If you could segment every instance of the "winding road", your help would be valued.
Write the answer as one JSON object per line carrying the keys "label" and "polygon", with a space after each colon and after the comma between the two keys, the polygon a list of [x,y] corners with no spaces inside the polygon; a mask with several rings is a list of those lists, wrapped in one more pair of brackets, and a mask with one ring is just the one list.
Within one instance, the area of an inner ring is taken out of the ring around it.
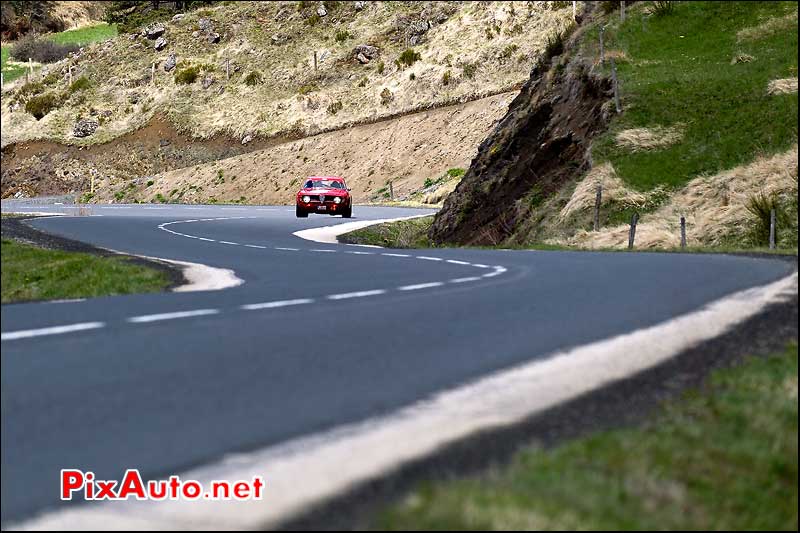
{"label": "winding road", "polygon": [[[59,470],[66,467],[94,471],[98,479],[118,479],[127,468],[139,468],[146,478],[161,478],[302,439],[394,413],[446,391],[517,366],[546,360],[553,354],[664,323],[738,291],[771,283],[791,274],[795,266],[783,261],[719,255],[513,251],[470,249],[393,250],[307,241],[292,234],[298,230],[347,222],[337,217],[295,218],[291,207],[112,205],[78,209],[73,206],[29,207],[29,211],[80,214],[36,219],[31,225],[47,232],[128,253],[203,264],[232,270],[244,283],[224,290],[105,297],[73,302],[15,304],[2,306],[2,523],[6,527],[69,509],[95,505],[59,501]],[[354,221],[420,215],[419,210],[358,206]],[[3,211],[26,211],[4,203]]]}

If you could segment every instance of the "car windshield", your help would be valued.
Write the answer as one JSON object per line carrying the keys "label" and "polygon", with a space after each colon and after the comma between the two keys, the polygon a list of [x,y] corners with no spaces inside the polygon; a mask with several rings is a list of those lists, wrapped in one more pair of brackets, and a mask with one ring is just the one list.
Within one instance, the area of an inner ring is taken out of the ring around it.
{"label": "car windshield", "polygon": [[325,188],[340,189],[344,189],[344,186],[342,182],[334,180],[324,180],[320,179],[318,180],[309,180],[305,183],[304,188]]}

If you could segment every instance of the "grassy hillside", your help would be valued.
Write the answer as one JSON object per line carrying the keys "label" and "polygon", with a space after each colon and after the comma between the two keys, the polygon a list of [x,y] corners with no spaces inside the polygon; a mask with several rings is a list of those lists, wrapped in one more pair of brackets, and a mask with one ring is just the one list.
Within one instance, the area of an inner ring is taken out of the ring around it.
{"label": "grassy hillside", "polygon": [[[155,115],[165,115],[179,130],[204,138],[221,134],[240,139],[248,135],[305,134],[509,90],[523,81],[550,36],[569,22],[572,12],[569,2],[526,4],[511,2],[367,2],[361,7],[352,2],[326,2],[323,16],[318,2],[236,2],[188,12],[180,21],[166,22],[165,47],[156,52],[153,40],[121,34],[111,45],[92,45],[79,57],[57,64],[41,85],[18,89],[6,96],[10,105],[3,105],[3,145],[35,138],[90,144],[106,141],[143,125]],[[89,116],[92,110],[107,112],[95,134],[79,140],[71,135],[76,118]],[[55,103],[40,121],[24,110],[28,100],[44,96]],[[68,92],[63,74],[73,64],[73,77],[86,77],[87,83],[80,91]],[[370,45],[378,49],[359,61],[355,46]],[[178,66],[166,72],[166,60],[174,53]],[[155,81],[151,84],[151,67],[156,64]]]}
{"label": "grassy hillside", "polygon": [[[627,223],[635,211],[641,215],[636,241],[643,247],[676,247],[679,243],[679,218],[685,215],[690,246],[765,246],[764,206],[778,208],[780,246],[797,248],[797,153],[798,123],[797,68],[798,49],[797,2],[671,2],[671,10],[656,10],[654,2],[641,2],[630,8],[624,24],[616,11],[596,20],[581,39],[578,54],[593,62],[597,70],[611,76],[610,63],[599,64],[599,26],[604,25],[606,57],[616,59],[623,112],[615,117],[607,131],[596,139],[591,149],[594,169],[533,208],[508,241],[515,244],[554,244],[596,248],[627,246]],[[599,183],[603,188],[600,232],[591,232],[596,189]]]}

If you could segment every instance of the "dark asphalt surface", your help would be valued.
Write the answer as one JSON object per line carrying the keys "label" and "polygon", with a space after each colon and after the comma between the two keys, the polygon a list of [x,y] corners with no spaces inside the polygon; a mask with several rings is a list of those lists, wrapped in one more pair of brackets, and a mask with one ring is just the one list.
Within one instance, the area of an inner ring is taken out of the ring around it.
{"label": "dark asphalt surface", "polygon": [[[241,451],[255,449],[394,410],[487,373],[563,349],[649,326],[698,308],[731,292],[773,281],[793,271],[794,265],[780,260],[711,255],[546,252],[449,249],[399,252],[504,267],[508,271],[495,277],[410,291],[396,291],[397,287],[478,275],[489,271],[459,264],[379,255],[380,250],[308,242],[291,235],[300,229],[344,222],[338,218],[296,219],[289,207],[250,207],[130,206],[122,209],[96,207],[89,216],[38,219],[31,224],[44,231],[129,253],[202,263],[234,270],[246,283],[223,291],[106,297],[80,302],[3,305],[2,333],[93,321],[105,322],[103,329],[2,341],[2,523],[8,524],[58,506],[58,475],[61,468],[92,470],[99,479],[118,479],[126,468],[139,468],[145,477],[161,477]],[[217,309],[218,314],[140,324],[125,321],[132,316],[198,309]],[[170,225],[174,231],[240,244],[229,245],[177,236],[158,229],[159,224],[180,219],[254,217]],[[240,310],[240,305],[312,297],[315,304],[251,311]],[[355,220],[420,214],[419,210],[356,208]],[[329,294],[384,289],[384,294],[337,301],[325,299]],[[247,249],[242,243],[268,247]],[[352,251],[378,252],[356,256]]]}

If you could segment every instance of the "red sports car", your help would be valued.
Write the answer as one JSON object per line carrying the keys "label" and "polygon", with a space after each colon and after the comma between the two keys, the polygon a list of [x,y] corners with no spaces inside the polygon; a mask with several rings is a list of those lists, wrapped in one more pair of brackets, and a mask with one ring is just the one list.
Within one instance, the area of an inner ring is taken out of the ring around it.
{"label": "red sports car", "polygon": [[350,218],[352,214],[352,200],[344,178],[338,177],[309,177],[298,192],[296,199],[296,217],[307,217],[309,213],[316,213],[334,215],[341,214],[343,218]]}

